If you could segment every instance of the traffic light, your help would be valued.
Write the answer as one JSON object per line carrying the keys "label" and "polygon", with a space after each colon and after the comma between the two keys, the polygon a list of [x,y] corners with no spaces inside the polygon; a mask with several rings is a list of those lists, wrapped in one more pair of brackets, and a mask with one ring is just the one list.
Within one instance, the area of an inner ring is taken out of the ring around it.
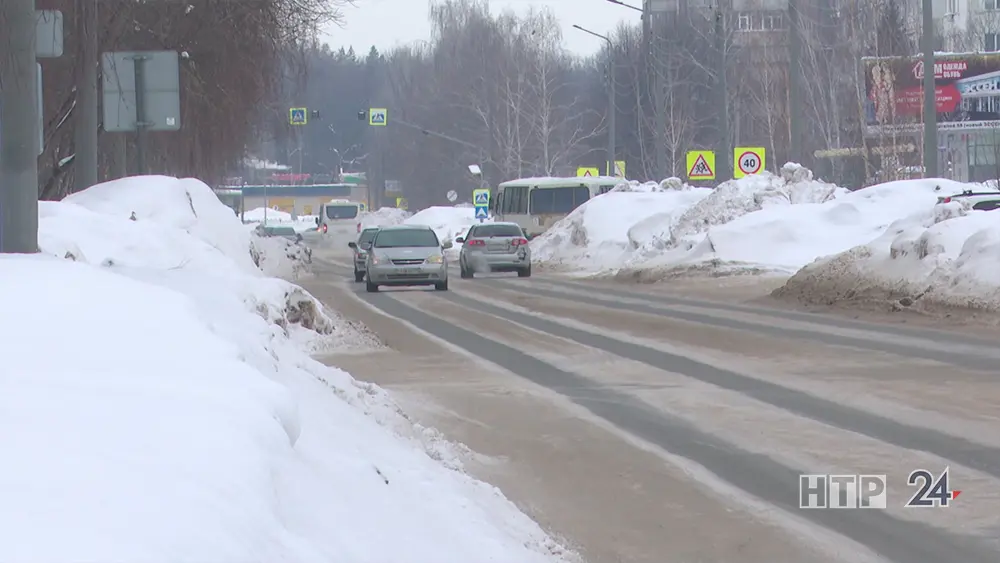
{"label": "traffic light", "polygon": [[361,121],[366,121],[367,119],[367,111],[359,111],[357,115],[358,115],[358,120]]}

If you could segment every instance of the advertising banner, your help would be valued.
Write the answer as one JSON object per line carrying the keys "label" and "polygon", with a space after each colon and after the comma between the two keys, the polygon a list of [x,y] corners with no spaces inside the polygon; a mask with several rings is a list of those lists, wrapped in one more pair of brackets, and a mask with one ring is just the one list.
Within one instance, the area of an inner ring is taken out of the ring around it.
{"label": "advertising banner", "polygon": [[[935,97],[939,131],[977,130],[1000,127],[1000,53],[970,53],[962,54],[937,55],[935,65]],[[865,75],[866,98],[865,102],[866,136],[918,133],[922,131],[924,63],[919,57],[862,58]]]}

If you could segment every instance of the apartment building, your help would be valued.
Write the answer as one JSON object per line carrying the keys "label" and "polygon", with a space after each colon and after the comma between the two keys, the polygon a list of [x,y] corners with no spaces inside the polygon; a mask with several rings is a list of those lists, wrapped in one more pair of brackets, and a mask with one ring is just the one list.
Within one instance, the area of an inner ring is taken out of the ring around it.
{"label": "apartment building", "polygon": [[943,37],[944,50],[954,52],[1000,52],[1000,0],[933,0],[933,7],[939,31]]}

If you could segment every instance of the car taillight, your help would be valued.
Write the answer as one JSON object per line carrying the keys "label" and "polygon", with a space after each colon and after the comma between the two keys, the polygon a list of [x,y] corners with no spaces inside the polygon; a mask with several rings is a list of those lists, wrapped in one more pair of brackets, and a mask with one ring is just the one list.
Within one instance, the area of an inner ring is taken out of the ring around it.
{"label": "car taillight", "polygon": [[515,239],[512,243],[514,246],[527,245],[528,241],[527,240],[522,238],[523,239]]}
{"label": "car taillight", "polygon": [[481,240],[471,240],[467,242],[468,245],[473,246],[483,246],[485,245],[485,241]]}
{"label": "car taillight", "polygon": [[943,197],[942,203],[949,203],[953,200],[952,199],[951,197],[945,197],[944,199]]}
{"label": "car taillight", "polygon": [[327,233],[328,229],[328,225],[324,224],[323,223],[322,228],[323,233]]}

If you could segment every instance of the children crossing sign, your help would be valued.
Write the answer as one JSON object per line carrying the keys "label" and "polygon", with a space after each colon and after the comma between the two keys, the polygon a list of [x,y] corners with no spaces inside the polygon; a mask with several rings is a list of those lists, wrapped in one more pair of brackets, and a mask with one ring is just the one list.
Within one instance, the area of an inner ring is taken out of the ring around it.
{"label": "children crossing sign", "polygon": [[577,170],[577,177],[596,177],[600,175],[600,172],[598,168],[588,167],[579,167]]}
{"label": "children crossing sign", "polygon": [[686,153],[687,175],[689,180],[714,180],[716,176],[715,169],[715,155],[713,151],[690,151]]}

